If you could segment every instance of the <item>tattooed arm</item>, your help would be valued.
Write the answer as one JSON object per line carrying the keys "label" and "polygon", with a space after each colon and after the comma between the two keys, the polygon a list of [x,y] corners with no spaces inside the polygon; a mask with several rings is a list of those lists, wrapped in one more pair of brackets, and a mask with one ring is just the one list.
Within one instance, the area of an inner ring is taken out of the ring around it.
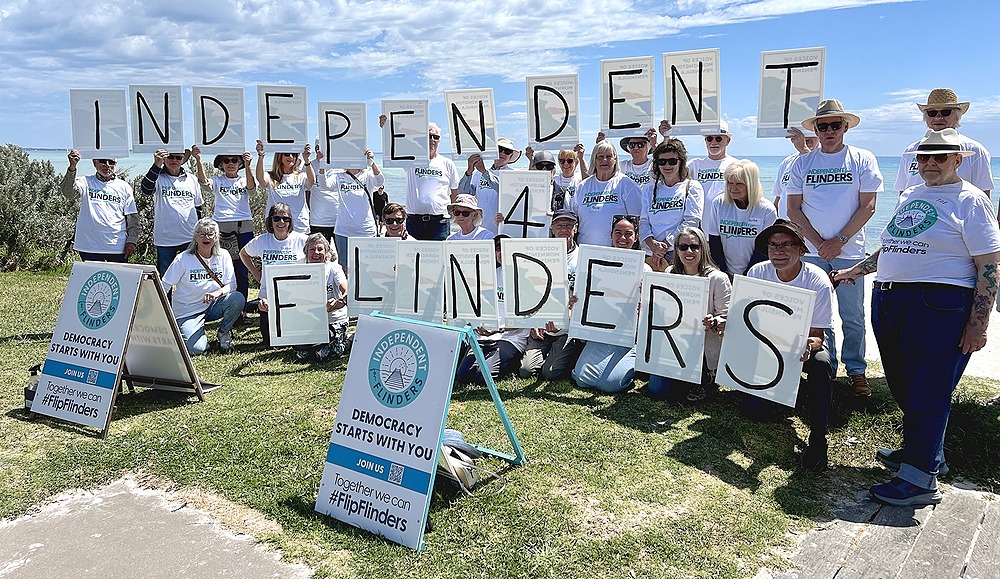
{"label": "tattooed arm", "polygon": [[853,285],[858,278],[877,270],[877,262],[880,251],[879,249],[847,270],[833,271],[831,273],[832,278],[836,281]]}
{"label": "tattooed arm", "polygon": [[963,353],[967,354],[982,349],[986,343],[986,335],[989,318],[997,294],[998,284],[998,262],[1000,262],[1000,251],[973,257],[977,271],[976,287],[970,317],[964,331],[959,345]]}

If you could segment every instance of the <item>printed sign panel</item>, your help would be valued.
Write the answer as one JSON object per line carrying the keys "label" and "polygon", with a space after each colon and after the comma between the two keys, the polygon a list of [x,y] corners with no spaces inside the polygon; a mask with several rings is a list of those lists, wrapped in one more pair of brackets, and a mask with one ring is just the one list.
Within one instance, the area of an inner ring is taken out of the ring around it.
{"label": "printed sign panel", "polygon": [[444,318],[444,306],[445,244],[437,241],[406,241],[397,245],[397,253],[395,291],[395,315],[440,324]]}
{"label": "printed sign panel", "polygon": [[635,58],[601,60],[601,129],[608,138],[615,137],[641,136],[650,128],[654,126],[653,114],[654,70],[653,57],[639,57]]}
{"label": "printed sign panel", "polygon": [[640,303],[639,326],[636,348],[636,370],[696,384],[700,383],[704,356],[705,328],[702,321],[708,311],[709,281],[707,277],[650,272],[645,272]]}
{"label": "printed sign panel", "polygon": [[183,133],[182,90],[181,85],[129,85],[131,119],[132,151],[150,153],[163,148],[172,153],[182,153],[185,149],[185,142]]}
{"label": "printed sign panel", "polygon": [[268,287],[268,308],[270,342],[272,346],[325,344],[329,342],[328,315],[326,309],[327,295],[325,266],[321,264],[270,264],[264,270],[264,282]]}
{"label": "printed sign panel", "polygon": [[196,86],[192,88],[193,98],[195,142],[205,155],[241,155],[246,149],[245,95],[243,87],[212,87]]}
{"label": "printed sign panel", "polygon": [[78,150],[84,159],[129,157],[129,145],[127,101],[127,92],[123,89],[70,89],[72,137],[72,147]]}
{"label": "printed sign panel", "polygon": [[668,120],[672,126],[670,132],[671,136],[686,135],[717,134],[720,128],[721,108],[720,52],[718,48],[711,49],[666,53],[662,54],[664,91],[664,119]]}
{"label": "printed sign panel", "polygon": [[503,299],[504,315],[503,324],[505,328],[536,328],[544,326],[546,321],[553,321],[557,327],[565,327],[568,320],[568,297],[566,287],[566,243],[564,239],[553,238],[539,239],[504,239],[500,240],[504,279]]}
{"label": "printed sign panel", "polygon": [[459,353],[460,332],[391,320],[361,316],[359,320],[314,510],[414,549],[421,549],[442,433]]}
{"label": "printed sign panel", "polygon": [[758,109],[757,137],[786,137],[788,127],[800,128],[803,120],[814,115],[818,105],[822,99],[825,70],[825,47],[761,52],[761,63],[760,95]]}
{"label": "printed sign panel", "polygon": [[301,152],[309,142],[307,122],[308,118],[306,92],[306,86],[274,85],[257,85],[258,111],[258,127],[259,137],[269,152]]}
{"label": "printed sign panel", "polygon": [[447,263],[446,301],[448,310],[446,318],[449,325],[458,326],[470,325],[474,327],[498,328],[497,294],[496,289],[496,260],[493,241],[453,241],[445,242]]}
{"label": "printed sign panel", "polygon": [[507,170],[499,172],[499,208],[504,217],[504,221],[500,227],[500,233],[516,238],[548,238],[550,219],[547,214],[550,207],[550,200],[552,189],[552,179],[548,171],[533,171]]}
{"label": "printed sign panel", "polygon": [[365,154],[367,147],[367,127],[366,106],[364,102],[318,102],[319,146],[324,155],[321,165],[326,167],[351,168],[361,168],[367,165]]}
{"label": "printed sign panel", "polygon": [[348,269],[349,273],[348,310],[351,317],[367,315],[375,311],[390,312],[395,308],[394,292],[396,273],[396,259],[398,238],[363,238],[349,237],[348,242]]}
{"label": "printed sign panel", "polygon": [[497,158],[496,114],[492,88],[465,90],[444,90],[445,105],[447,113],[449,131],[452,136],[451,142],[453,158],[465,160],[474,154],[480,154],[487,165]]}
{"label": "printed sign panel", "polygon": [[429,159],[428,130],[429,119],[428,110],[428,100],[382,100],[382,112],[387,118],[382,130],[383,168],[412,168],[426,165]]}
{"label": "printed sign panel", "polygon": [[576,290],[579,299],[570,314],[569,337],[622,346],[631,346],[635,344],[638,306],[645,255],[643,251],[587,245],[581,245],[577,273]]}
{"label": "printed sign panel", "polygon": [[543,150],[554,152],[561,149],[572,149],[581,142],[579,126],[579,75],[575,74],[532,76],[526,76],[528,136],[529,145],[536,151]]}
{"label": "printed sign panel", "polygon": [[736,275],[717,375],[719,384],[794,408],[803,363],[798,359],[805,350],[816,296],[813,291],[782,284]]}

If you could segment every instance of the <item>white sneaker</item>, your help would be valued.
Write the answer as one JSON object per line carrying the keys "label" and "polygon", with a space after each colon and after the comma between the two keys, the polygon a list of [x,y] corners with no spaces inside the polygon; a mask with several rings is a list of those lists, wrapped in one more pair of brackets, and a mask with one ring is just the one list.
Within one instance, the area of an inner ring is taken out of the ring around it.
{"label": "white sneaker", "polygon": [[233,347],[232,332],[228,331],[219,330],[217,333],[218,342],[221,350],[225,351],[229,350]]}

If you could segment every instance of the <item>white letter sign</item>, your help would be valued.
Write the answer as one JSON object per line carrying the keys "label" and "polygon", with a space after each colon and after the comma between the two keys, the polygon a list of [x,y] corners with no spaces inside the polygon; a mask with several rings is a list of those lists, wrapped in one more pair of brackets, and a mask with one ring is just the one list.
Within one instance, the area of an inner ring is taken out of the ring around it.
{"label": "white letter sign", "polygon": [[128,117],[126,103],[126,91],[121,89],[70,89],[72,137],[72,146],[79,151],[83,158],[129,157]]}
{"label": "white letter sign", "polygon": [[526,77],[527,98],[528,142],[533,149],[554,151],[562,149],[572,149],[580,142],[579,127],[579,76],[575,74],[570,74]]}
{"label": "white letter sign", "polygon": [[269,324],[270,342],[272,346],[325,344],[329,342],[328,316],[326,309],[327,296],[325,268],[323,264],[271,264],[265,270],[265,279],[268,286]]}
{"label": "white letter sign", "polygon": [[306,86],[270,85],[257,85],[258,109],[258,131],[260,138],[268,149],[277,152],[301,152],[308,142]]}
{"label": "white letter sign", "polygon": [[454,159],[467,159],[474,154],[480,154],[484,160],[495,160],[497,156],[496,116],[492,89],[473,89],[471,90],[448,90],[444,92],[449,131],[452,137],[451,142]]}
{"label": "white letter sign", "polygon": [[185,149],[181,95],[183,88],[179,85],[129,85],[132,132],[132,151],[150,153],[162,148],[174,153],[182,153]]}
{"label": "white letter sign", "polygon": [[496,260],[493,241],[453,241],[446,242],[447,270],[446,300],[448,311],[446,316],[449,325],[462,326],[467,325],[497,329],[498,321],[496,282]]}
{"label": "white letter sign", "polygon": [[550,204],[552,181],[548,171],[534,171],[506,170],[499,172],[499,208],[504,217],[500,232],[515,238],[549,238],[549,218],[547,214]]}
{"label": "white letter sign", "polygon": [[362,168],[366,165],[365,152],[367,148],[366,107],[365,102],[319,102],[317,119],[319,127],[320,146],[324,156],[322,164],[327,167],[334,166],[342,168]]}
{"label": "white letter sign", "polygon": [[760,95],[758,109],[757,137],[786,137],[788,127],[801,128],[801,122],[806,118],[813,116],[823,94],[825,63],[825,47],[761,52],[761,64]]}
{"label": "white letter sign", "polygon": [[506,328],[535,328],[543,326],[546,321],[553,321],[557,327],[565,327],[567,319],[566,264],[566,243],[564,239],[555,238],[537,239],[505,239],[500,240],[504,275],[504,315]]}
{"label": "white letter sign", "polygon": [[246,149],[245,117],[244,106],[244,89],[240,87],[204,87],[196,86],[192,88],[193,98],[195,141],[203,154],[210,155],[224,154],[233,155],[241,155]]}
{"label": "white letter sign", "polygon": [[349,315],[353,317],[367,315],[375,311],[390,312],[395,308],[394,291],[396,274],[395,270],[398,238],[371,238],[349,237],[347,262],[349,275],[348,308]]}
{"label": "white letter sign", "polygon": [[721,104],[720,59],[719,48],[712,49],[667,53],[662,54],[664,91],[664,119],[668,120],[672,126],[670,135],[693,135],[718,133],[720,125]]}
{"label": "white letter sign", "polygon": [[426,164],[429,158],[428,135],[428,125],[429,121],[427,100],[382,100],[382,113],[387,119],[382,129],[383,168],[411,168]]}
{"label": "white letter sign", "polygon": [[578,299],[570,315],[569,337],[622,346],[635,345],[638,305],[645,253],[635,250],[587,245],[581,245],[575,286]]}
{"label": "white letter sign", "polygon": [[653,125],[654,68],[653,57],[632,58],[601,60],[601,129],[607,137],[641,136]]}
{"label": "white letter sign", "polygon": [[708,312],[709,279],[705,277],[667,273],[645,272],[644,277],[642,295],[640,302],[639,327],[636,351],[636,370],[696,384],[700,383],[704,354],[705,328],[701,321]]}
{"label": "white letter sign", "polygon": [[397,245],[396,280],[395,285],[395,314],[403,317],[431,322],[440,324],[444,317],[443,298],[444,294],[445,244],[437,241],[408,241]]}

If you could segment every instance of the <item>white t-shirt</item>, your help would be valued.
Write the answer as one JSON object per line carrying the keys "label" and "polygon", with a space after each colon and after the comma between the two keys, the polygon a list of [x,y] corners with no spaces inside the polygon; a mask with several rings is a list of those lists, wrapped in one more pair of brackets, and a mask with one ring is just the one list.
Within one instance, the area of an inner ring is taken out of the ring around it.
{"label": "white t-shirt", "polygon": [[[183,251],[177,255],[164,274],[161,282],[166,290],[173,288],[172,307],[175,318],[179,319],[191,316],[207,310],[210,304],[203,301],[205,294],[219,290],[220,286],[212,277],[196,256],[188,251]],[[235,285],[235,278],[232,260],[228,252],[220,250],[219,254],[203,259],[224,285],[223,290],[227,293],[233,292]]]}
{"label": "white t-shirt", "polygon": [[558,210],[568,207],[570,201],[575,195],[578,186],[582,181],[577,174],[569,178],[564,177],[560,174],[556,174],[553,179],[554,184],[553,189],[553,196],[555,196],[557,188],[561,188],[561,199],[550,198],[550,208],[553,213]]}
{"label": "white t-shirt", "polygon": [[775,222],[777,215],[776,209],[771,201],[762,198],[758,204],[741,210],[735,203],[727,203],[724,195],[715,200],[713,213],[719,218],[713,223],[706,223],[704,231],[707,235],[720,237],[726,261],[725,268],[731,274],[742,274],[747,267],[754,251],[755,238],[761,231]]}
{"label": "white t-shirt", "polygon": [[688,163],[689,177],[700,182],[704,193],[702,222],[713,222],[716,218],[711,214],[712,208],[712,201],[723,194],[725,190],[725,183],[724,172],[727,166],[738,159],[734,157],[727,155],[719,160],[713,160],[707,157],[694,159]]}
{"label": "white t-shirt", "polygon": [[[983,191],[993,191],[993,184],[990,164],[991,158],[989,151],[980,143],[963,135],[959,134],[960,148],[965,151],[971,151],[975,154],[965,157],[957,172],[959,177]],[[906,154],[916,151],[920,141],[916,141],[906,148],[900,160],[896,183],[896,190],[901,192],[909,188],[924,183],[919,174],[915,154]]]}
{"label": "white t-shirt", "polygon": [[784,283],[799,288],[815,291],[815,299],[812,319],[810,324],[810,328],[833,328],[832,304],[833,288],[828,275],[818,266],[801,261],[802,268],[798,275],[791,281],[785,282],[778,278],[776,270],[769,260],[753,265],[747,273],[747,277],[780,283]]}
{"label": "white t-shirt", "polygon": [[635,165],[631,157],[619,161],[619,165],[620,169],[623,173],[634,181],[641,187],[651,183],[652,179],[652,173],[653,161],[652,156],[649,156],[646,162],[640,165]]}
{"label": "white t-shirt", "polygon": [[309,211],[306,201],[305,186],[308,177],[304,171],[296,174],[284,174],[278,183],[271,182],[268,192],[268,198],[265,210],[265,215],[269,212],[271,207],[278,202],[284,202],[290,206],[294,223],[294,232],[308,233],[310,224]]}
{"label": "white t-shirt", "polygon": [[105,182],[93,175],[84,177],[77,177],[74,182],[74,190],[82,198],[76,224],[74,248],[79,252],[106,254],[121,254],[124,250],[126,235],[126,215],[136,214],[137,210],[132,187],[124,180],[117,178]]}
{"label": "white t-shirt", "polygon": [[336,172],[337,187],[336,192],[338,201],[340,218],[336,219],[335,234],[345,237],[374,237],[377,231],[372,206],[374,192],[386,182],[383,174],[375,175],[369,170],[365,169],[353,177],[345,171]]}
{"label": "white t-shirt", "polygon": [[448,241],[479,240],[492,240],[495,236],[494,234],[480,225],[475,227],[469,234],[464,234],[459,230],[452,233],[445,239]]}
{"label": "white t-shirt", "polygon": [[406,203],[407,213],[413,215],[439,215],[443,216],[448,213],[447,206],[451,201],[451,191],[458,188],[459,181],[458,172],[453,161],[439,154],[430,160],[427,166],[407,169],[407,186]]}
{"label": "white t-shirt", "polygon": [[155,246],[178,246],[192,241],[195,225],[198,219],[196,208],[204,205],[199,183],[193,175],[183,171],[175,178],[164,171],[158,175],[154,190],[154,225],[153,238]]}
{"label": "white t-shirt", "polygon": [[587,244],[607,247],[611,246],[611,236],[612,220],[615,215],[641,215],[641,192],[637,184],[619,171],[607,181],[599,181],[596,176],[591,176],[580,184],[568,207],[579,216],[578,240],[579,244]]}
{"label": "white t-shirt", "polygon": [[253,238],[244,248],[249,256],[262,259],[262,281],[260,291],[260,297],[267,297],[267,266],[273,264],[283,264],[305,262],[304,248],[307,235],[292,230],[284,240],[277,240],[272,233],[266,233]]}
{"label": "white t-shirt", "polygon": [[[347,284],[347,279],[345,273],[339,263],[335,262],[326,262],[326,278],[327,296],[328,300],[344,298],[344,294],[340,290],[341,284]],[[328,312],[328,324],[342,324],[348,322],[348,310],[345,306],[341,308]]]}
{"label": "white t-shirt", "polygon": [[967,182],[931,187],[922,184],[903,191],[892,217],[881,234],[881,247],[876,275],[878,281],[943,283],[972,288],[976,285],[977,271],[972,257],[1000,251],[1000,232],[990,200],[978,189]]}
{"label": "white t-shirt", "polygon": [[215,205],[213,219],[218,222],[227,222],[247,220],[252,219],[249,201],[250,194],[247,189],[245,175],[241,174],[235,178],[230,178],[224,175],[212,176],[209,180],[208,190],[214,195]]}
{"label": "white t-shirt", "polygon": [[772,197],[779,199],[776,208],[778,217],[784,219],[788,219],[787,212],[787,200],[786,189],[790,175],[791,166],[800,154],[797,152],[786,157],[779,165],[775,182],[772,189]]}
{"label": "white t-shirt", "polygon": [[495,216],[499,211],[499,172],[503,170],[512,169],[508,164],[496,169],[487,169],[487,176],[475,169],[469,180],[469,193],[476,196],[478,205],[482,209],[484,218],[482,225],[494,235],[498,233],[498,226],[495,222]]}
{"label": "white t-shirt", "polygon": [[[786,191],[787,196],[798,195],[802,196],[802,210],[812,226],[823,239],[834,239],[841,231],[860,206],[859,193],[883,192],[883,181],[875,156],[869,151],[845,144],[838,152],[828,154],[818,149],[802,155],[793,163]],[[860,259],[864,257],[865,247],[865,228],[861,227],[843,247],[838,257],[850,259]],[[817,249],[810,241],[806,240],[810,255],[817,255]]]}
{"label": "white t-shirt", "polygon": [[700,183],[692,179],[677,182],[673,187],[655,180],[642,188],[642,209],[639,232],[639,238],[648,256],[652,254],[643,241],[652,236],[656,241],[665,241],[672,248],[678,230],[686,226],[701,227],[703,193]]}

